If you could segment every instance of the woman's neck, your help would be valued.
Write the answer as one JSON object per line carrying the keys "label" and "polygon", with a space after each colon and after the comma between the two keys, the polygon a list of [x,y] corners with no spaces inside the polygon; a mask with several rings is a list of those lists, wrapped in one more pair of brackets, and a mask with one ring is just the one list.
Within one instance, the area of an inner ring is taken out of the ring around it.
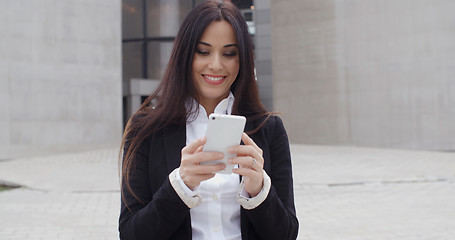
{"label": "woman's neck", "polygon": [[200,103],[204,108],[207,114],[207,118],[211,113],[214,113],[214,111],[219,102],[211,102],[209,103]]}

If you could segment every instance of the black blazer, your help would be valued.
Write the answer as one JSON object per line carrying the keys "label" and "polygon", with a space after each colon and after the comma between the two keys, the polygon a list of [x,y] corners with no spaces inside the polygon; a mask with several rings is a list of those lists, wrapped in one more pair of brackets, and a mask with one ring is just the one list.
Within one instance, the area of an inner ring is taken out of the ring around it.
{"label": "black blazer", "polygon": [[[168,176],[172,171],[180,166],[181,150],[186,144],[186,127],[173,125],[165,128],[145,140],[138,150],[133,174],[130,181],[131,186],[139,201],[126,189],[122,187],[126,205],[122,200],[119,222],[120,239],[176,239],[181,240],[192,239],[192,234],[190,214],[190,210],[176,193],[170,183]],[[260,130],[250,136],[263,151],[264,169],[270,177],[272,185],[266,200],[256,208],[251,210],[241,209],[241,231],[243,240],[267,239],[276,240],[296,239],[298,231],[298,222],[295,211],[293,191],[293,185],[291,161],[288,138],[281,119],[276,116],[271,116]],[[261,124],[264,118],[251,122],[247,122],[245,132],[252,130]]]}

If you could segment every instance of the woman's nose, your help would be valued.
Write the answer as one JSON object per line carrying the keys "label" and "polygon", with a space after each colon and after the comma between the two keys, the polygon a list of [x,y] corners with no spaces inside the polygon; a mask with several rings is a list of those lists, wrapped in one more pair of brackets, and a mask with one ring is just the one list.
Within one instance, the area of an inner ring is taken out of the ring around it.
{"label": "woman's nose", "polygon": [[214,54],[211,60],[210,59],[209,68],[215,71],[218,71],[222,69],[221,55],[220,57],[218,54]]}

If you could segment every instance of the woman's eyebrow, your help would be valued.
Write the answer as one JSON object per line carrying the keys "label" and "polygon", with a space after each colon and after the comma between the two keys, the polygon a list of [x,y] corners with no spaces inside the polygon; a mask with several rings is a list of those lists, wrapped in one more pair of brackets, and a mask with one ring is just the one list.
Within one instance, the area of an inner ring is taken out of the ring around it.
{"label": "woman's eyebrow", "polygon": [[199,44],[204,44],[202,45],[210,46],[211,48],[211,44],[200,41]]}
{"label": "woman's eyebrow", "polygon": [[237,44],[228,44],[224,46],[225,48],[230,47],[232,47],[233,46],[238,48]]}
{"label": "woman's eyebrow", "polygon": [[[224,45],[224,48],[230,47],[235,46],[233,47],[238,47],[237,44],[226,44],[228,45]],[[212,45],[208,43],[200,41],[199,44],[201,44],[211,47]]]}

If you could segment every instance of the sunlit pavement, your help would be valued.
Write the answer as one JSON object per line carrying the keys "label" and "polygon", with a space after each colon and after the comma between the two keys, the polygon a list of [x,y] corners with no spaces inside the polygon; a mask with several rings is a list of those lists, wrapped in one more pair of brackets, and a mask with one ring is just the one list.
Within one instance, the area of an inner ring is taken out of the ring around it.
{"label": "sunlit pavement", "polygon": [[[292,145],[295,197],[297,212],[300,223],[299,239],[310,240],[346,239],[352,240],[417,239],[432,240],[455,239],[455,153],[412,151],[343,147]],[[109,148],[93,151],[0,161],[0,182],[14,183],[24,187],[0,192],[0,239],[118,239],[117,225],[120,201],[118,178],[118,149]]]}

